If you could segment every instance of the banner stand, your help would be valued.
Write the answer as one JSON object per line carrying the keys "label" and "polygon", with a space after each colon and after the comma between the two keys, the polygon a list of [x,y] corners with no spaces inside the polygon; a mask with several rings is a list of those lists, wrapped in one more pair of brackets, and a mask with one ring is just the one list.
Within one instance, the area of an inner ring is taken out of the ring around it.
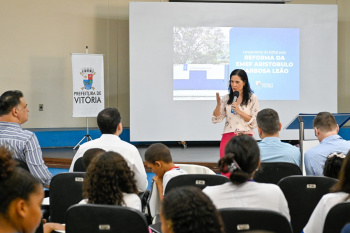
{"label": "banner stand", "polygon": [[[92,140],[91,136],[89,134],[88,118],[89,117],[86,117],[86,135],[84,135],[84,136],[75,146],[74,148],[73,146],[73,150],[74,150],[79,146],[86,137],[88,143],[89,140]],[[86,46],[86,54],[88,54],[88,46]]]}

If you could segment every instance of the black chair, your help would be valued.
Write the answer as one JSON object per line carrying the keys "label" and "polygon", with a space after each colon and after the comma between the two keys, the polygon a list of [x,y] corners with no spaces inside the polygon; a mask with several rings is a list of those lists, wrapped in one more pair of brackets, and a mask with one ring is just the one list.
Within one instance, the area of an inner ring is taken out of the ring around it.
{"label": "black chair", "polygon": [[85,176],[85,172],[72,172],[70,173],[61,173],[54,176],[51,181],[50,186],[50,222],[65,223],[65,214],[68,208],[73,205],[79,203],[83,199],[82,192],[82,186]]}
{"label": "black chair", "polygon": [[302,171],[301,171],[300,167],[295,164],[291,163],[280,162],[268,163],[262,162],[259,169],[255,174],[254,179],[256,182],[265,183],[270,183],[277,184],[282,178],[293,175],[302,175]]}
{"label": "black chair", "polygon": [[142,213],[134,209],[127,207],[112,205],[81,204],[79,204],[70,207],[67,211],[66,216],[66,233],[79,233],[83,232],[94,233],[114,232],[123,233],[148,233],[148,225],[146,220]]}
{"label": "black chair", "polygon": [[270,210],[260,209],[238,208],[225,208],[217,210],[220,212],[224,224],[225,232],[228,233],[232,233],[250,231],[265,231],[277,233],[292,233],[292,229],[290,224],[287,218],[281,214],[277,212]]}
{"label": "black chair", "polygon": [[16,166],[21,168],[29,172],[30,172],[28,165],[26,164],[27,163],[19,159],[15,158],[12,159],[17,162],[17,165]]}
{"label": "black chair", "polygon": [[82,162],[83,157],[81,157],[77,159],[75,163],[73,168],[73,172],[86,172],[86,170],[83,164],[83,160]]}
{"label": "black chair", "polygon": [[186,186],[194,186],[203,189],[207,186],[221,185],[229,181],[227,177],[219,175],[203,174],[186,174],[184,175],[180,175],[170,179],[165,188],[165,190],[164,194],[166,195],[172,188]]}
{"label": "black chair", "polygon": [[330,209],[325,220],[324,226],[323,233],[328,233],[341,232],[342,228],[348,223],[350,223],[350,203],[348,202],[344,202],[336,205]]}
{"label": "black chair", "polygon": [[314,209],[323,195],[329,193],[329,189],[339,180],[328,177],[318,176],[291,176],[282,179],[278,184],[282,191],[288,203],[293,231],[298,233],[301,232],[307,223]]}

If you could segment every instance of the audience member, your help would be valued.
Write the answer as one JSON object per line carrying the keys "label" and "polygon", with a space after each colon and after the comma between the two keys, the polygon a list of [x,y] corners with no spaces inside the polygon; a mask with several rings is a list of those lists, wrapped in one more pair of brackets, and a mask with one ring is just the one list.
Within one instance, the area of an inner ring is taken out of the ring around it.
{"label": "audience member", "polygon": [[343,202],[350,200],[350,153],[349,151],[345,158],[340,171],[339,176],[339,181],[331,188],[331,192],[323,196],[315,208],[307,224],[303,230],[304,233],[322,233],[323,231],[325,220],[328,213],[331,208],[337,204]]}
{"label": "audience member", "polygon": [[13,91],[7,91],[2,94],[0,98],[0,144],[5,146],[12,151],[13,158],[24,164],[28,167],[28,169],[33,176],[39,179],[44,186],[49,187],[52,176],[44,162],[42,156],[42,152],[36,136],[33,132],[27,130],[23,130],[21,126],[24,123],[28,120],[28,115],[29,109],[21,91],[15,90]]}
{"label": "audience member", "polygon": [[342,153],[334,152],[329,155],[325,163],[323,170],[323,175],[329,177],[333,178],[338,179],[339,173],[342,165],[345,158],[345,155]]}
{"label": "audience member", "polygon": [[79,203],[84,204],[88,203],[97,204],[101,204],[114,205],[127,206],[141,211],[141,201],[138,195],[137,196],[138,191],[136,186],[136,182],[134,178],[134,172],[131,171],[124,158],[120,154],[110,151],[96,156],[91,162],[87,170],[83,185],[83,197],[86,198]]}
{"label": "audience member", "polygon": [[172,190],[164,197],[161,208],[161,213],[160,215],[162,231],[164,233],[223,233],[224,231],[222,219],[210,199],[197,188],[193,187],[180,187]]}
{"label": "audience member", "polygon": [[260,165],[260,155],[259,148],[256,142],[253,138],[246,135],[233,137],[228,143],[225,149],[225,156],[219,160],[218,166],[223,173],[231,172],[230,181],[224,184],[215,186],[209,186],[204,189],[203,192],[208,195],[218,209],[223,208],[237,207],[260,208],[276,211],[282,214],[290,221],[290,217],[288,205],[283,193],[277,185],[273,184],[258,183],[253,181],[254,174],[258,169]]}
{"label": "audience member", "polygon": [[328,155],[334,152],[341,152],[347,154],[350,148],[350,142],[345,140],[338,135],[339,128],[334,117],[331,113],[327,112],[318,113],[313,122],[316,137],[319,139],[320,144],[312,148],[305,152],[305,170],[307,175],[323,176],[323,168]]}
{"label": "audience member", "polygon": [[98,155],[105,153],[106,151],[102,149],[98,148],[90,148],[92,149],[88,149],[83,155],[82,162],[85,169],[86,171],[93,158],[97,156]]}
{"label": "audience member", "polygon": [[262,110],[258,112],[257,117],[258,131],[259,135],[262,140],[258,144],[260,150],[261,162],[286,162],[293,163],[300,166],[300,162],[301,158],[299,148],[296,147],[288,143],[281,142],[279,138],[279,131],[281,131],[282,125],[280,122],[278,114],[275,110],[267,108]]}
{"label": "audience member", "polygon": [[176,176],[180,175],[187,174],[187,172],[174,165],[171,154],[169,148],[165,145],[161,143],[155,143],[148,147],[145,153],[145,161],[147,166],[152,169],[152,172],[156,174],[153,178],[157,186],[159,195],[162,201],[165,189],[165,188],[170,179]]}
{"label": "audience member", "polygon": [[80,146],[74,157],[69,171],[72,172],[74,167],[75,162],[78,158],[82,157],[87,150],[93,148],[98,148],[102,149],[106,151],[113,151],[118,153],[123,156],[131,170],[135,173],[136,184],[139,191],[141,192],[145,191],[148,185],[147,177],[143,162],[141,157],[137,148],[131,144],[121,140],[119,136],[122,132],[123,129],[121,121],[121,116],[117,108],[106,108],[99,113],[97,117],[97,123],[102,135],[100,138],[87,142]]}
{"label": "audience member", "polygon": [[29,173],[23,169],[16,167],[10,151],[9,151],[4,147],[0,147],[0,227],[0,232],[8,233],[19,232],[35,232],[41,221],[42,216],[41,209],[41,205],[44,195],[43,185]]}

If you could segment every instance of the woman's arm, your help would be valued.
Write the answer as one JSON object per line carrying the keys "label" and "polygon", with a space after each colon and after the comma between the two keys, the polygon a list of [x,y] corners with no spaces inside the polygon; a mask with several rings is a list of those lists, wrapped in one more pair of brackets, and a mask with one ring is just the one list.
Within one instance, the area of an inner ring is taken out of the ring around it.
{"label": "woman's arm", "polygon": [[219,94],[217,91],[216,96],[217,104],[215,109],[213,113],[213,114],[215,117],[219,117],[221,114],[220,110],[221,106],[221,99]]}

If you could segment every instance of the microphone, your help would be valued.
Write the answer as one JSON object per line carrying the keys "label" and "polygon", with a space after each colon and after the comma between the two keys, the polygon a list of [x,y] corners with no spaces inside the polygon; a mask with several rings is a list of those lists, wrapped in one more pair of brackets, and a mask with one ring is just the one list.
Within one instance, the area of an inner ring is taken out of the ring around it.
{"label": "microphone", "polygon": [[[233,94],[233,102],[236,102],[238,97],[239,97],[239,92],[238,91],[234,91]],[[234,113],[234,110],[232,106],[231,107],[231,113]]]}

